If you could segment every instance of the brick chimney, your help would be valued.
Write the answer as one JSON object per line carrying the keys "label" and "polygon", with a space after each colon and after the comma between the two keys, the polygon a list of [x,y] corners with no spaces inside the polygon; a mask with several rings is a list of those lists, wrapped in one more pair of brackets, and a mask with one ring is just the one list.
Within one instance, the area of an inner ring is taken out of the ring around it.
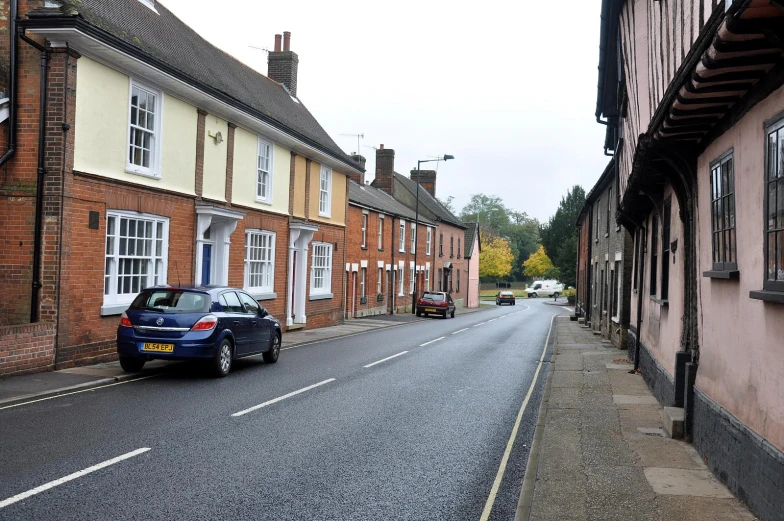
{"label": "brick chimney", "polygon": [[393,196],[394,196],[394,156],[395,154],[393,149],[385,149],[383,143],[376,151],[376,171],[373,186]]}
{"label": "brick chimney", "polygon": [[431,196],[436,197],[436,170],[423,170],[419,171],[419,175],[417,175],[417,170],[411,170],[411,178],[414,182],[418,181],[422,188],[424,188]]}
{"label": "brick chimney", "polygon": [[281,35],[275,35],[275,50],[268,53],[268,77],[273,80],[284,85],[292,95],[296,97],[297,87],[298,55],[290,50],[290,45],[291,33],[287,31],[283,33],[283,47],[281,51]]}
{"label": "brick chimney", "polygon": [[[353,173],[351,172],[347,174],[348,178],[361,185],[365,185],[365,174]],[[356,153],[352,153],[350,157],[354,161],[358,164],[361,169],[364,170],[366,165],[366,158],[361,155]]]}

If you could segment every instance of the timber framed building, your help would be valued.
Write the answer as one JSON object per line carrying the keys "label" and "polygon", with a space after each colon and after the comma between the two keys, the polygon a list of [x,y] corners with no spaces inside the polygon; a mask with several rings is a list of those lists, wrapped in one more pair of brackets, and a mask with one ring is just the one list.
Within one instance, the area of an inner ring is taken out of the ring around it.
{"label": "timber framed building", "polygon": [[648,385],[664,406],[684,407],[686,434],[717,476],[763,520],[781,520],[784,509],[784,404],[781,400],[784,362],[781,352],[784,333],[784,58],[784,5],[776,0],[603,0],[596,118],[607,127],[605,150],[614,153],[617,206],[615,218],[634,238],[634,266],[628,346]]}

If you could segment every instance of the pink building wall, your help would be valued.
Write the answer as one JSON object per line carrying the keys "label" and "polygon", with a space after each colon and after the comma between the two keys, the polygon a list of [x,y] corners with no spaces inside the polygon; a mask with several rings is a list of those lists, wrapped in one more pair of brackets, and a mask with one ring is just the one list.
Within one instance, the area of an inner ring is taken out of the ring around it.
{"label": "pink building wall", "polygon": [[479,235],[477,232],[474,236],[474,244],[472,249],[473,255],[468,261],[469,278],[467,288],[467,307],[472,308],[479,306],[479,258],[480,252],[479,239]]}
{"label": "pink building wall", "polygon": [[[637,291],[643,291],[642,306],[641,338],[643,343],[671,378],[674,378],[675,355],[681,348],[681,333],[682,329],[684,274],[683,255],[684,248],[679,247],[675,253],[670,252],[669,273],[669,290],[667,307],[655,301],[660,299],[662,284],[662,232],[663,218],[660,214],[659,219],[657,272],[657,293],[654,297],[650,293],[651,253],[651,236],[652,216],[648,217],[646,224],[647,238],[645,256],[645,271]],[[670,242],[677,240],[679,245],[684,245],[683,224],[678,216],[680,210],[676,196],[669,184],[664,191],[664,200],[671,199],[671,217]],[[632,296],[631,321],[634,325],[637,315],[637,295]]]}
{"label": "pink building wall", "polygon": [[700,361],[696,385],[704,393],[780,450],[784,450],[784,376],[784,305],[749,298],[749,292],[762,289],[764,266],[763,248],[765,145],[764,122],[784,110],[784,86],[754,107],[734,127],[712,143],[700,157],[698,164],[698,230],[699,274],[712,269],[710,194],[710,163],[728,150],[733,149],[735,172],[736,227],[739,280],[720,280],[703,277],[699,280],[699,308]]}

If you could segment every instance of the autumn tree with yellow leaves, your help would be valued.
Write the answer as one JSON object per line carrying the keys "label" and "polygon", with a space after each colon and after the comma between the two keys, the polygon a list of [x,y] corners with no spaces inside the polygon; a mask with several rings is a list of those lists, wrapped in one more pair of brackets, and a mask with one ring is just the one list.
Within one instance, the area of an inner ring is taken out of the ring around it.
{"label": "autumn tree with yellow leaves", "polygon": [[508,276],[512,269],[512,264],[514,260],[514,256],[510,247],[509,242],[500,237],[495,236],[491,237],[482,236],[480,239],[481,243],[481,250],[479,258],[479,274],[480,278],[490,277],[499,278]]}
{"label": "autumn tree with yellow leaves", "polygon": [[548,255],[547,255],[543,246],[540,246],[538,250],[530,255],[528,259],[523,264],[524,270],[524,274],[529,277],[536,278],[557,276],[557,271]]}

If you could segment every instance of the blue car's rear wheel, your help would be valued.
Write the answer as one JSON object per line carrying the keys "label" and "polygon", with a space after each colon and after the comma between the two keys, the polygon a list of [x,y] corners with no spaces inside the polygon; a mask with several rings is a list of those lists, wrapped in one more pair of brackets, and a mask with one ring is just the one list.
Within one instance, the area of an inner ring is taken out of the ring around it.
{"label": "blue car's rear wheel", "polygon": [[228,339],[224,339],[221,343],[213,363],[214,367],[213,368],[215,375],[219,377],[224,377],[230,373],[232,362],[232,344]]}
{"label": "blue car's rear wheel", "polygon": [[134,373],[136,372],[140,372],[145,364],[145,360],[143,359],[132,357],[120,357],[119,361],[122,369],[126,372]]}
{"label": "blue car's rear wheel", "polygon": [[273,332],[270,344],[270,348],[262,354],[263,360],[267,363],[274,363],[278,360],[280,351],[281,343],[281,337],[279,333]]}

